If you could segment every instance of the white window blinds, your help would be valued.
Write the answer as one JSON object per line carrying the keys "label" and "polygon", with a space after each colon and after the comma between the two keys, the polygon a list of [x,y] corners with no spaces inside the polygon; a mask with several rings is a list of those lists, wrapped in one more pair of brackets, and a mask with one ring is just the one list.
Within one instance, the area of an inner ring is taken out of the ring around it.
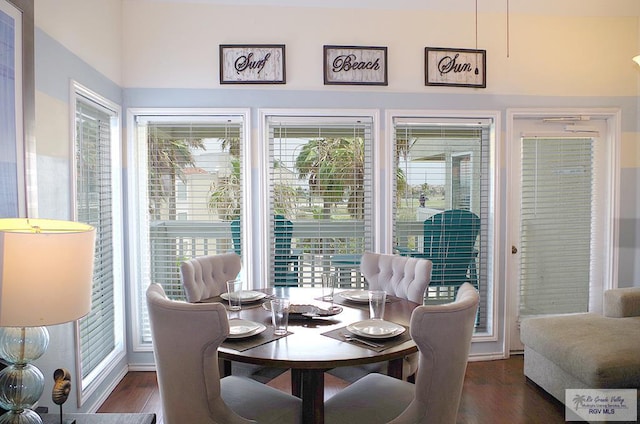
{"label": "white window blinds", "polygon": [[359,264],[362,253],[373,248],[372,142],[372,117],[284,117],[268,117],[269,145],[269,237],[275,247],[270,258],[270,281],[276,285],[307,285],[320,284],[321,272],[332,270],[340,274],[340,283],[344,286],[362,284]]}
{"label": "white window blinds", "polygon": [[20,11],[9,3],[3,2],[0,6],[0,56],[0,148],[2,154],[0,161],[0,190],[0,217],[13,217],[22,216],[23,211],[20,191],[24,184],[19,178],[24,169],[22,152],[16,140],[22,140],[22,134],[19,133],[22,127],[21,114],[16,113],[21,107],[21,97],[18,90],[21,90],[22,56],[20,38],[15,36],[23,31],[21,27]]}
{"label": "white window blinds", "polygon": [[85,97],[78,96],[76,101],[75,130],[75,190],[76,220],[90,224],[96,228],[96,242],[91,313],[79,321],[81,371],[83,380],[93,373],[97,372],[102,363],[123,346],[122,328],[118,324],[124,320],[120,315],[123,310],[121,297],[115,293],[121,293],[122,283],[120,248],[114,248],[114,241],[120,238],[120,221],[115,215],[120,215],[119,202],[116,198],[121,193],[113,187],[119,187],[119,164],[113,162],[114,155],[112,137],[113,125],[117,117],[114,111],[108,109]]}
{"label": "white window blinds", "polygon": [[398,118],[394,118],[394,163],[395,167],[394,192],[394,249],[398,254],[429,259],[433,261],[433,270],[425,302],[446,302],[451,301],[458,287],[465,282],[471,282],[481,292],[481,302],[477,325],[479,329],[486,328],[490,293],[486,271],[490,253],[487,218],[489,214],[491,185],[490,158],[492,121],[487,119]]}
{"label": "white window blinds", "polygon": [[143,274],[140,284],[140,299],[142,342],[148,342],[150,333],[144,298],[146,288],[150,282],[161,283],[168,296],[174,299],[184,299],[179,270],[181,262],[194,257],[236,251],[240,254],[240,246],[233,243],[231,223],[239,218],[242,205],[242,153],[245,137],[243,129],[244,117],[231,115],[210,115],[206,116],[138,116],[136,120],[140,151],[144,152],[139,159],[145,161],[140,168],[144,174],[138,177],[145,182],[146,214],[140,217],[140,225],[146,226],[143,233],[148,233],[148,245],[143,247],[148,263],[139,265],[148,270],[148,274]]}
{"label": "white window blinds", "polygon": [[520,251],[521,259],[520,316],[543,314],[581,312],[588,311],[591,256],[593,191],[593,138],[563,138],[525,137],[522,141],[522,153],[521,244]]}
{"label": "white window blinds", "polygon": [[241,120],[236,117],[223,116],[202,118],[145,118],[147,138],[149,225],[152,281],[162,284],[171,298],[182,298],[183,292],[180,281],[179,266],[183,261],[194,257],[233,251],[229,222],[239,217],[241,206],[241,156],[240,151],[243,139]]}

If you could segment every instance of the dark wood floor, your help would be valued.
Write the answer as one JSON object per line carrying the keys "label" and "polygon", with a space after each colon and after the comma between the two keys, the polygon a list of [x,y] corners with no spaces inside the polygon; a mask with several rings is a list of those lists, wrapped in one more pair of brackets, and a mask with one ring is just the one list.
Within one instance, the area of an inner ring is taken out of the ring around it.
{"label": "dark wood floor", "polygon": [[[458,418],[459,424],[538,424],[547,424],[564,423],[564,406],[532,383],[527,381],[523,374],[523,356],[517,355],[505,360],[472,362],[468,364]],[[159,424],[163,424],[160,398],[154,372],[129,372],[97,412],[156,412]],[[325,398],[329,397],[349,383],[327,374]],[[288,372],[271,381],[269,385],[290,392]]]}

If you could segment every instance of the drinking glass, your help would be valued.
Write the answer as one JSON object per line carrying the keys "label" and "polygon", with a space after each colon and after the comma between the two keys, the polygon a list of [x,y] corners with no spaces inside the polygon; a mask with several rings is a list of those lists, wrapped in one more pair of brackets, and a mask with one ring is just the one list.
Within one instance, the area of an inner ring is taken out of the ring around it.
{"label": "drinking glass", "polygon": [[229,309],[231,311],[241,311],[241,301],[242,281],[237,279],[228,281],[227,282],[227,286]]}
{"label": "drinking glass", "polygon": [[275,298],[270,301],[271,303],[272,321],[274,328],[274,335],[286,335],[288,330],[288,320],[290,301],[288,298]]}
{"label": "drinking glass", "polygon": [[335,273],[331,272],[324,272],[322,275],[322,299],[326,301],[333,301],[334,291],[336,283],[336,277]]}
{"label": "drinking glass", "polygon": [[381,290],[373,290],[369,292],[369,296],[370,318],[373,319],[382,320],[384,315],[386,300],[386,292]]}

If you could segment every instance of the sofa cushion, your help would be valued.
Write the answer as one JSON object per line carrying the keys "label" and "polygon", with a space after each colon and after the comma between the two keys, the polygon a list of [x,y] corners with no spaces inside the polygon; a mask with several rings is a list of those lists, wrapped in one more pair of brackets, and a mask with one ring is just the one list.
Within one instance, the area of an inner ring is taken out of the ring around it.
{"label": "sofa cushion", "polygon": [[555,363],[564,370],[594,388],[640,388],[640,317],[618,318],[609,318],[596,314],[587,313],[571,315],[531,318],[523,320],[521,324],[521,339],[524,344]]}
{"label": "sofa cushion", "polygon": [[640,288],[636,287],[630,288],[618,288],[605,291],[604,296],[604,306],[603,315],[608,317],[617,318],[640,316]]}

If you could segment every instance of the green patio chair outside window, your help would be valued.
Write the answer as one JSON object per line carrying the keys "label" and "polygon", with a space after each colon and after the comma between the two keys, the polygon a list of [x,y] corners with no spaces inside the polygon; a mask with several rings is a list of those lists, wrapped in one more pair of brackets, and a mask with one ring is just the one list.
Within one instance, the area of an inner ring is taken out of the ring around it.
{"label": "green patio chair outside window", "polygon": [[[274,286],[299,286],[299,272],[300,254],[292,251],[291,247],[293,227],[293,223],[281,215],[274,215]],[[236,219],[231,222],[231,229],[234,251],[241,256],[240,220]]]}
{"label": "green patio chair outside window", "polygon": [[423,226],[423,243],[422,250],[416,250],[403,247],[396,247],[399,255],[430,259],[433,264],[430,286],[445,286],[457,288],[465,282],[470,282],[478,290],[477,260],[478,254],[476,243],[480,228],[480,219],[476,214],[467,210],[453,209],[436,214],[425,220]]}

